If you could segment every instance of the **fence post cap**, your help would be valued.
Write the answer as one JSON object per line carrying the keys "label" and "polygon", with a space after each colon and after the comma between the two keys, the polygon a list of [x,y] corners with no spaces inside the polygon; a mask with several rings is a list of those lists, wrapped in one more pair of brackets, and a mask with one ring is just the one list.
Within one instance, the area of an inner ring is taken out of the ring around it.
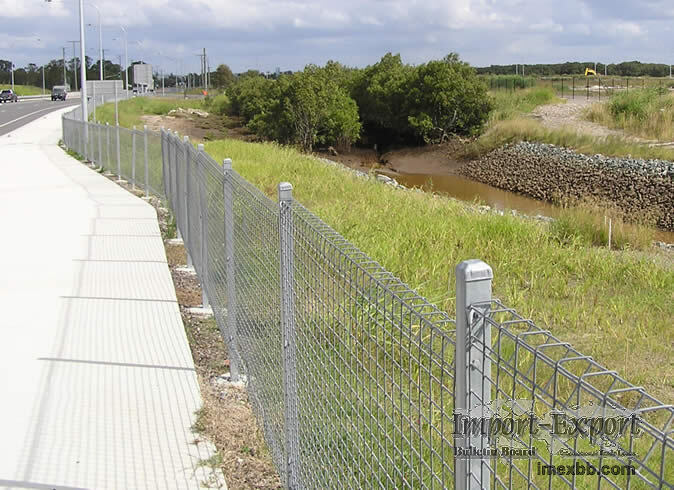
{"label": "fence post cap", "polygon": [[489,280],[493,280],[493,271],[491,267],[483,261],[479,259],[470,259],[461,262],[457,265],[455,270],[457,278],[461,278],[467,282],[471,282]]}
{"label": "fence post cap", "polygon": [[293,187],[291,183],[287,182],[282,182],[278,184],[278,197],[279,201],[292,201],[292,191]]}
{"label": "fence post cap", "polygon": [[183,141],[186,142],[190,141],[189,140],[189,136],[185,135],[183,137]]}
{"label": "fence post cap", "polygon": [[[232,161],[230,158],[226,158],[224,159],[223,160],[223,170],[231,170],[232,168]],[[201,145],[202,147],[204,146],[202,145]]]}
{"label": "fence post cap", "polygon": [[147,131],[147,125],[143,125],[143,130],[146,131]]}
{"label": "fence post cap", "polygon": [[132,128],[135,132],[136,129],[136,127],[134,124]]}
{"label": "fence post cap", "polygon": [[201,144],[198,144],[197,148],[199,152],[203,152],[204,150],[204,144],[200,143]]}

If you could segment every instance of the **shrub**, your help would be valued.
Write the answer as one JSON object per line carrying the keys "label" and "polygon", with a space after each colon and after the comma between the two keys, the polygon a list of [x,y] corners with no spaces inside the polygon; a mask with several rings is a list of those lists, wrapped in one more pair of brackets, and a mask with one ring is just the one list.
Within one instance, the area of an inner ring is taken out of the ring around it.
{"label": "shrub", "polygon": [[225,115],[230,112],[231,106],[231,102],[229,98],[225,94],[221,94],[214,97],[206,97],[204,101],[204,108],[208,111],[220,115]]}
{"label": "shrub", "polygon": [[492,108],[492,103],[487,94],[486,85],[476,75],[473,69],[466,63],[459,61],[458,55],[451,54],[441,61],[433,61],[416,67],[408,84],[408,95],[406,101],[409,125],[416,135],[428,143],[443,140],[450,134],[474,135],[480,131],[487,119]]}

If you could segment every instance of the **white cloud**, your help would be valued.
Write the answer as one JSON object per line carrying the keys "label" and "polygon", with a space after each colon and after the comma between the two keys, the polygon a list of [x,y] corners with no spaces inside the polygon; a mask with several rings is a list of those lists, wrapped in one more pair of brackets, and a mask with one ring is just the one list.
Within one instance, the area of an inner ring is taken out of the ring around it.
{"label": "white cloud", "polygon": [[543,22],[532,24],[529,27],[529,29],[536,32],[549,33],[559,33],[564,31],[564,27],[560,24],[559,24],[549,19]]}
{"label": "white cloud", "polygon": [[625,35],[635,37],[643,35],[644,31],[641,26],[633,22],[623,21],[618,21],[613,23],[610,27],[615,35]]}
{"label": "white cloud", "polygon": [[[119,24],[127,27],[129,34],[129,57],[157,58],[159,51],[185,57],[185,64],[198,68],[198,58],[192,55],[203,47],[207,48],[213,63],[226,62],[236,71],[260,64],[294,69],[322,59],[355,60],[359,63],[375,61],[387,51],[400,52],[407,61],[420,62],[455,51],[472,64],[498,64],[551,62],[585,58],[588,54],[617,60],[626,55],[625,45],[615,39],[639,40],[629,54],[632,59],[646,56],[667,58],[669,49],[661,34],[668,31],[674,12],[671,0],[647,0],[632,3],[609,0],[567,0],[563,3],[551,0],[342,0],[145,0],[93,0],[102,11],[104,44],[112,57],[120,54],[120,43],[111,39],[120,36]],[[66,40],[77,37],[77,14],[73,0],[53,0],[50,5],[41,0],[0,0],[0,9],[13,20],[4,23],[0,43],[27,37],[34,30],[36,36],[48,41],[44,47],[26,45],[21,55],[26,61],[55,58]],[[97,23],[97,12],[85,4],[86,22]],[[87,28],[88,44],[97,45],[97,30]]]}

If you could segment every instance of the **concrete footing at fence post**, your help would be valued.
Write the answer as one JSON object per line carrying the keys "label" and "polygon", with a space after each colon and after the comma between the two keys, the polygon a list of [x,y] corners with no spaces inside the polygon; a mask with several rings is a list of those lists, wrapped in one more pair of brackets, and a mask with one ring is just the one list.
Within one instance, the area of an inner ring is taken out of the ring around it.
{"label": "concrete footing at fence post", "polygon": [[[475,322],[470,307],[486,312],[490,309],[493,273],[491,267],[481,260],[473,259],[462,262],[456,266],[456,347],[455,364],[456,368],[455,387],[455,412],[472,418],[489,416],[483,408],[491,402],[491,362],[489,356],[483,349],[491,349],[491,334],[489,325],[485,320]],[[490,489],[491,477],[494,471],[490,457],[478,458],[464,458],[455,456],[455,490]],[[489,448],[489,436],[472,436],[463,432],[461,427],[454,427],[455,437],[455,448],[468,450],[472,447],[478,450]]]}
{"label": "concrete footing at fence post", "polygon": [[278,185],[280,249],[280,267],[281,319],[283,351],[283,364],[285,403],[285,417],[286,473],[287,489],[300,489],[299,472],[300,463],[299,454],[299,440],[297,387],[296,370],[295,311],[294,288],[294,238],[292,222],[292,185],[287,182],[283,182]]}
{"label": "concrete footing at fence post", "polygon": [[237,307],[235,253],[234,238],[235,228],[234,224],[233,201],[232,163],[231,159],[223,159],[224,213],[225,260],[226,264],[227,325],[226,332],[229,351],[230,369],[231,380],[235,382],[239,380],[238,352],[237,341]]}

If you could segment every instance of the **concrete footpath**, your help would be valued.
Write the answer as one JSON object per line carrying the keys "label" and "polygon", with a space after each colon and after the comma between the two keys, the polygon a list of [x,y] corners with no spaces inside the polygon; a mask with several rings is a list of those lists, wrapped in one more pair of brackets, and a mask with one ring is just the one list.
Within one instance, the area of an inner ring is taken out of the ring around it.
{"label": "concrete footpath", "polygon": [[224,485],[220,475],[215,475],[204,462],[214,454],[214,447],[205,443],[194,444],[198,436],[190,430],[202,401],[153,207],[70,157],[56,145],[61,136],[61,110],[46,116],[0,138],[0,412],[0,488],[79,489],[201,488]]}

